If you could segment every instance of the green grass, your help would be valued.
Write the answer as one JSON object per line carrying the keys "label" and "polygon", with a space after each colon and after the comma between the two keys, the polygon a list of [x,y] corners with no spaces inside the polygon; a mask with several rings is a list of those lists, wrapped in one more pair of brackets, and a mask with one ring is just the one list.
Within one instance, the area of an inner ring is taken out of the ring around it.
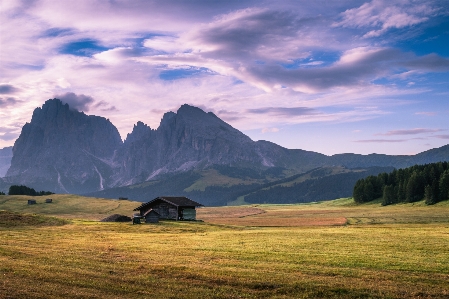
{"label": "green grass", "polygon": [[[46,210],[47,215],[61,214],[78,207],[76,216],[83,216],[85,220],[72,220],[64,225],[34,225],[10,226],[0,223],[0,298],[449,298],[449,206],[447,202],[428,207],[421,204],[382,207],[378,204],[356,205],[349,199],[304,205],[263,205],[239,207],[206,208],[198,210],[198,218],[204,217],[205,222],[186,222],[164,221],[154,225],[134,225],[127,223],[104,223],[90,220],[100,215],[93,207],[101,209],[102,213],[123,208],[116,208],[117,201],[96,200],[73,196],[62,196],[53,211]],[[328,217],[346,217],[350,219],[372,219],[339,226],[314,225],[305,221],[305,225],[293,226],[274,226],[250,225],[264,220],[266,224]],[[0,209],[13,208],[13,202],[0,196]],[[16,203],[21,216],[29,208]],[[249,225],[238,225],[231,221],[248,221]],[[34,215],[48,221],[54,217]],[[95,215],[89,217],[87,209]],[[130,208],[136,203],[128,202]]]}
{"label": "green grass", "polygon": [[202,177],[193,184],[184,190],[184,191],[188,192],[196,190],[205,191],[205,188],[209,186],[229,186],[241,184],[250,184],[258,182],[258,180],[252,179],[248,179],[244,180],[244,179],[230,177],[220,174],[217,170],[213,169],[209,169],[202,172],[201,171]]}

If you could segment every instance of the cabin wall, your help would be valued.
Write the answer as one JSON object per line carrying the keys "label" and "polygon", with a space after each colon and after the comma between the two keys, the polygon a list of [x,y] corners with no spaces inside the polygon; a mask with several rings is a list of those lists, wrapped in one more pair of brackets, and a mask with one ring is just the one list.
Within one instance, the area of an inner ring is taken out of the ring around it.
{"label": "cabin wall", "polygon": [[141,215],[144,215],[148,210],[152,209],[156,211],[160,216],[160,219],[170,219],[177,220],[178,214],[177,207],[162,201],[158,202],[156,202],[146,207],[140,211]]}
{"label": "cabin wall", "polygon": [[149,215],[148,213],[146,217],[145,215],[145,222],[148,223],[158,223],[159,221],[159,216],[154,213],[150,213]]}

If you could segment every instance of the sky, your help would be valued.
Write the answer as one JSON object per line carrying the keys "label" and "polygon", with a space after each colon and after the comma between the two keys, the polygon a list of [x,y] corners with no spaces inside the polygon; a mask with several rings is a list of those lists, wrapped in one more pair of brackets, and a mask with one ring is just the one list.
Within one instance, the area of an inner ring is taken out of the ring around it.
{"label": "sky", "polygon": [[139,120],[156,130],[164,113],[177,110],[184,103],[196,106],[219,117],[255,140],[267,140],[285,147],[313,151],[329,155],[341,153],[410,155],[449,144],[449,3],[445,0],[416,1],[412,0],[332,1],[323,0],[265,1],[166,0],[162,1],[136,0],[80,0],[76,1],[32,0],[26,1],[2,0],[0,7],[0,148],[13,145],[25,123],[30,122],[33,110],[49,99],[57,97],[79,111],[108,118],[117,128],[124,140]]}

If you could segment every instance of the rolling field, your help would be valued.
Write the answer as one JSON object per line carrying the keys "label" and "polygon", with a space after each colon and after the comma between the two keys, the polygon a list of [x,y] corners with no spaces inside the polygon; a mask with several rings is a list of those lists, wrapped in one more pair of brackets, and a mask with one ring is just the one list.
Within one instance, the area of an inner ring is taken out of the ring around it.
{"label": "rolling field", "polygon": [[133,225],[129,223],[106,223],[97,221],[115,213],[129,215],[139,203],[128,201],[115,201],[80,197],[71,195],[54,195],[52,204],[41,204],[26,206],[27,197],[0,196],[0,231],[0,298],[449,298],[449,204],[445,202],[430,207],[420,203],[382,207],[378,204],[355,205],[348,199],[309,205],[266,205],[235,207],[203,208],[198,210],[198,218],[205,222],[184,222],[166,221],[150,225]]}

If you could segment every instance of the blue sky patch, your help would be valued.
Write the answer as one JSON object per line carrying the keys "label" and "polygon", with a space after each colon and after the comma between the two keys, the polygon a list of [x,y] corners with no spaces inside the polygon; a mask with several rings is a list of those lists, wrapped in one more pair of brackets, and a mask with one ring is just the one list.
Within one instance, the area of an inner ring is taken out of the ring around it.
{"label": "blue sky patch", "polygon": [[168,81],[197,76],[205,74],[209,74],[210,75],[215,73],[206,68],[192,68],[194,67],[187,69],[182,69],[166,70],[162,71],[159,75],[160,79]]}
{"label": "blue sky patch", "polygon": [[64,54],[68,54],[78,56],[90,57],[95,54],[101,52],[108,50],[109,48],[99,45],[97,41],[93,40],[83,40],[79,41],[73,42],[66,44],[60,48],[59,53]]}
{"label": "blue sky patch", "polygon": [[291,63],[284,63],[280,65],[287,69],[309,68],[316,67],[323,67],[328,66],[332,64],[340,59],[341,53],[339,52],[327,52],[317,51],[312,53],[311,58],[293,60]]}

